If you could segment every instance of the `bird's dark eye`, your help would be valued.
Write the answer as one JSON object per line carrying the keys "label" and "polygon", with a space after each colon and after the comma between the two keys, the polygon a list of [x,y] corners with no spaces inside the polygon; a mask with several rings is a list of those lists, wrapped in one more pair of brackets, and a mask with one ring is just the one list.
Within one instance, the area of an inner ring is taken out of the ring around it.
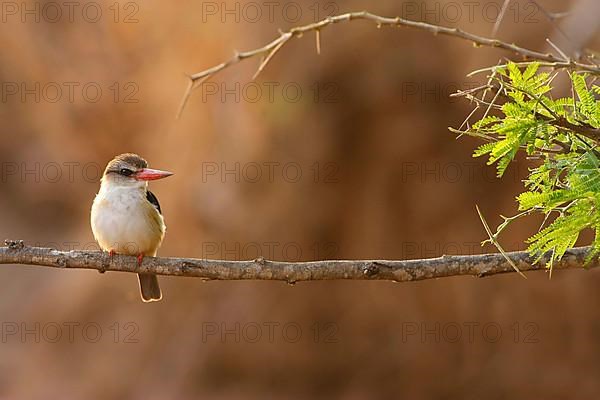
{"label": "bird's dark eye", "polygon": [[121,168],[123,169],[120,169],[119,174],[120,174],[124,176],[131,176],[133,173],[133,171],[129,169],[125,168]]}

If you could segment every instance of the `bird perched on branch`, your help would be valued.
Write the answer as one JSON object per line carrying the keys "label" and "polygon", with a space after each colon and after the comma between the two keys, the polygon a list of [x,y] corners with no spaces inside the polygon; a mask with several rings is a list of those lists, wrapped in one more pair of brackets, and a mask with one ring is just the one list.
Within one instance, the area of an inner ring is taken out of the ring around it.
{"label": "bird perched on branch", "polygon": [[[94,236],[102,250],[108,251],[111,256],[116,253],[137,256],[138,265],[141,265],[144,256],[155,256],[164,236],[166,227],[162,216],[159,202],[155,195],[147,189],[148,181],[160,179],[171,176],[171,172],[149,169],[146,160],[136,154],[126,153],[117,156],[108,163],[101,180],[101,187],[94,200],[91,211],[91,225]],[[162,296],[156,275],[148,274],[138,274],[141,296],[144,302],[159,301]]]}

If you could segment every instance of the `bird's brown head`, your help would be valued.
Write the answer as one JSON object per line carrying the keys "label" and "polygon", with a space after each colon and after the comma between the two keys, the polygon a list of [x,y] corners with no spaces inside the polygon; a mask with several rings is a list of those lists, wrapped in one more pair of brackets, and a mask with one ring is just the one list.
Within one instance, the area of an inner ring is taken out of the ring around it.
{"label": "bird's brown head", "polygon": [[121,186],[145,186],[147,181],[161,179],[173,175],[171,172],[153,169],[148,168],[148,162],[137,154],[129,153],[125,153],[117,156],[108,163],[101,181]]}

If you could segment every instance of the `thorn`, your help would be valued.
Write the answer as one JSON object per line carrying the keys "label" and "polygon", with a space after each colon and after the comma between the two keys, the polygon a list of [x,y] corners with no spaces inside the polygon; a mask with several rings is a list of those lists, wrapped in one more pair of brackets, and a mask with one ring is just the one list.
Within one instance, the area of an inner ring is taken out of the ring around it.
{"label": "thorn", "polygon": [[281,40],[269,53],[260,64],[257,70],[253,76],[251,80],[255,80],[269,62],[271,59],[277,52],[289,39],[289,37]]}
{"label": "thorn", "polygon": [[177,120],[180,118],[184,108],[188,101],[194,86],[194,80],[190,79],[186,90],[182,99],[175,118]]}
{"label": "thorn", "polygon": [[321,53],[320,38],[320,30],[317,29],[315,32],[316,34],[316,50],[318,55],[322,54]]}
{"label": "thorn", "polygon": [[482,223],[487,234],[488,234],[490,243],[494,245],[505,259],[515,271],[525,279],[527,278],[519,269],[516,265],[513,260],[511,260],[496,239],[494,234],[491,231],[487,222],[483,216],[477,204],[476,209]]}

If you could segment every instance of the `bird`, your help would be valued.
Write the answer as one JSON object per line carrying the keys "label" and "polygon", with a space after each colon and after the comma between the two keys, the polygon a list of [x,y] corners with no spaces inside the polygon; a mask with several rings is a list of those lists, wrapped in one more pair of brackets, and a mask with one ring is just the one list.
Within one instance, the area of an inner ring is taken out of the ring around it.
{"label": "bird", "polygon": [[[138,267],[142,264],[144,256],[155,256],[163,240],[166,228],[158,199],[148,188],[148,181],[160,179],[173,175],[171,172],[148,168],[148,162],[137,154],[125,153],[116,156],[107,165],[102,176],[100,188],[92,203],[90,219],[93,235],[102,250],[108,252],[111,257],[115,254],[133,255],[137,257]],[[147,302],[158,301],[162,299],[162,295],[156,275],[138,273],[142,301]]]}

